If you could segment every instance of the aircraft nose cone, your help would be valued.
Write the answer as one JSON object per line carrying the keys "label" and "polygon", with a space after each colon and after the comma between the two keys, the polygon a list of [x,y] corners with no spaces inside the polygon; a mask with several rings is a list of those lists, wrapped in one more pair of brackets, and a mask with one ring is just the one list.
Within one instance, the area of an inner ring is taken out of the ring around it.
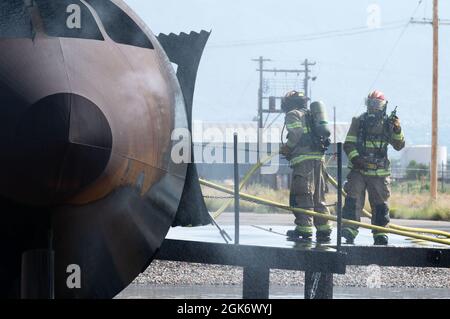
{"label": "aircraft nose cone", "polygon": [[103,173],[109,161],[112,145],[112,134],[108,121],[100,109],[91,101],[81,96],[67,93],[62,93],[45,97],[28,108],[18,119],[15,131],[7,148],[3,152],[4,156],[3,160],[4,164],[0,174],[0,194],[21,203],[33,205],[46,205],[59,204],[69,197],[74,195],[93,182]]}

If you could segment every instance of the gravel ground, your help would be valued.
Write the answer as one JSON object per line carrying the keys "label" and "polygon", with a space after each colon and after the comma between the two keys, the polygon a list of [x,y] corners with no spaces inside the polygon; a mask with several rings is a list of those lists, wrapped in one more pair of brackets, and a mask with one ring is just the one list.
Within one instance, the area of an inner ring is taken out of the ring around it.
{"label": "gravel ground", "polygon": [[[426,268],[419,268],[407,267],[403,268],[371,266],[367,267],[353,266],[347,266],[347,275],[334,275],[334,284],[338,287],[360,287],[383,288],[450,288],[450,269]],[[134,281],[134,284],[182,285],[207,285],[230,286],[242,284],[242,268],[236,267],[195,264],[176,262],[154,261],[149,268]],[[304,272],[293,271],[271,270],[271,285],[288,286],[303,286],[304,280]]]}

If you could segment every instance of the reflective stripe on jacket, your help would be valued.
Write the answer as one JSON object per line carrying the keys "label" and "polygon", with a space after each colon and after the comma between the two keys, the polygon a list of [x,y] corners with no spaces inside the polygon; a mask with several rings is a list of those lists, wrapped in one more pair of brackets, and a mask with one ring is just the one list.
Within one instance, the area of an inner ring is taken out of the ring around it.
{"label": "reflective stripe on jacket", "polygon": [[[352,160],[357,157],[372,154],[378,154],[378,159],[385,159],[387,164],[386,168],[374,169],[358,170],[363,174],[367,176],[388,176],[391,174],[389,161],[386,153],[384,155],[384,145],[391,145],[395,150],[399,151],[405,147],[405,138],[403,132],[397,133],[390,131],[386,131],[387,129],[383,121],[381,121],[373,126],[367,128],[366,140],[361,142],[360,126],[364,121],[365,113],[364,113],[358,117],[354,117],[345,141],[344,148],[349,160],[349,168],[353,170]],[[361,144],[365,150],[365,154],[360,154],[362,151]],[[381,158],[379,153],[383,154]]]}
{"label": "reflective stripe on jacket", "polygon": [[307,120],[308,109],[296,109],[287,113],[285,122],[288,133],[287,142],[287,146],[292,150],[291,154],[290,165],[292,167],[308,160],[324,160],[324,153],[315,151],[312,144],[311,134]]}

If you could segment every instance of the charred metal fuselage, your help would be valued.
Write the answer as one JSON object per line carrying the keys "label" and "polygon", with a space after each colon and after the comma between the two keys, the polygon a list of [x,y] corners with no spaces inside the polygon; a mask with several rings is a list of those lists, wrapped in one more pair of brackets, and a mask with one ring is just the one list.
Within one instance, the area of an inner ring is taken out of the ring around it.
{"label": "charred metal fuselage", "polygon": [[[51,1],[47,0],[23,1],[0,0],[0,162],[0,202],[2,213],[2,228],[0,240],[3,255],[0,265],[0,293],[4,296],[16,296],[19,285],[21,255],[24,251],[52,246],[55,251],[55,292],[57,298],[109,298],[117,294],[148,266],[174,221],[185,186],[188,163],[175,164],[171,159],[172,133],[175,128],[189,128],[185,100],[177,77],[168,57],[156,38],[136,15],[120,0]],[[81,271],[81,287],[67,287],[68,265],[78,265]]]}

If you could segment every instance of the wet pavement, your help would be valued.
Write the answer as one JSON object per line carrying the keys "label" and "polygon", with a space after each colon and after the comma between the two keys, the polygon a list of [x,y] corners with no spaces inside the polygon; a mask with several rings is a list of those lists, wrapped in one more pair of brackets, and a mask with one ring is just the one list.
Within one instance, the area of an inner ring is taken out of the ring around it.
{"label": "wet pavement", "polygon": [[[241,212],[240,217],[240,221],[241,225],[276,225],[289,226],[294,225],[294,218],[293,214],[285,213],[286,214],[275,213],[263,213]],[[415,220],[397,219],[392,219],[391,222],[397,225],[411,227],[442,230],[450,232],[450,222],[446,221]],[[234,225],[234,212],[226,212],[217,217],[217,222],[222,225]],[[361,221],[370,224],[370,219],[363,217]]]}
{"label": "wet pavement", "polygon": [[[149,285],[132,285],[116,297],[116,299],[242,299],[242,286],[171,286]],[[404,288],[376,288],[372,289],[368,288],[338,287],[334,287],[334,299],[450,299],[450,289],[442,289]],[[304,295],[302,287],[271,286],[269,299],[303,299]]]}
{"label": "wet pavement", "polygon": [[[239,230],[240,236],[240,244],[247,245],[253,245],[275,247],[284,247],[288,248],[299,247],[298,242],[289,241],[285,235],[288,230],[293,229],[293,226],[288,226],[278,225],[274,226],[264,225],[242,225]],[[224,243],[225,241],[216,227],[211,225],[202,227],[190,228],[175,228],[171,229],[167,237],[169,239],[196,241],[207,242]],[[389,245],[404,247],[447,247],[444,245],[406,238],[398,235],[389,234]],[[355,245],[365,246],[369,245],[373,245],[373,237],[371,231],[366,229],[360,229],[360,233],[355,241]],[[328,245],[317,245],[314,241],[310,244],[303,242],[303,246],[310,248],[319,247],[335,246],[337,241],[336,229],[333,229],[332,240]],[[234,225],[226,225],[222,227],[230,237],[234,240]]]}

